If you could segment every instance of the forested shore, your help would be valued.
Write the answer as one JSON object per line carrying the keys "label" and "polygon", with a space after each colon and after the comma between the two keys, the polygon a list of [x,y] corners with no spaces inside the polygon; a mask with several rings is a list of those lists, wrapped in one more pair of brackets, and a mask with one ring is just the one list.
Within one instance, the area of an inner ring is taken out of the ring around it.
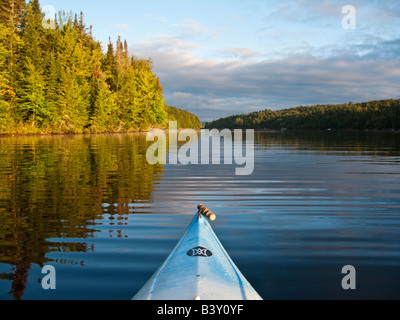
{"label": "forested shore", "polygon": [[343,130],[347,129],[360,130],[400,130],[400,99],[390,99],[360,103],[353,103],[333,105],[326,105],[304,106],[275,111],[271,110],[265,110],[248,114],[236,115],[216,120],[206,124],[206,128],[250,129],[267,130],[297,129],[298,130]]}
{"label": "forested shore", "polygon": [[[177,114],[183,115],[181,119],[197,119],[197,121],[190,121],[196,128],[200,128],[200,122],[197,117],[183,110],[178,111],[165,105],[162,86],[159,79],[153,72],[151,60],[138,59],[129,55],[127,42],[118,38],[116,43],[109,42],[107,50],[103,50],[101,42],[95,40],[92,31],[92,26],[85,26],[83,13],[76,14],[60,12],[51,19],[46,21],[38,0],[32,0],[28,4],[23,0],[5,0],[0,2],[0,134],[14,134],[91,133],[145,131],[155,127],[166,128],[169,120],[175,120]],[[187,123],[183,122],[178,125],[185,128]]]}
{"label": "forested shore", "polygon": [[179,109],[178,108],[167,105],[166,106],[168,114],[167,119],[168,117],[168,121],[176,121],[177,123],[177,127],[180,129],[184,129],[188,128],[195,129],[199,129],[203,126],[199,118],[195,115],[185,110]]}

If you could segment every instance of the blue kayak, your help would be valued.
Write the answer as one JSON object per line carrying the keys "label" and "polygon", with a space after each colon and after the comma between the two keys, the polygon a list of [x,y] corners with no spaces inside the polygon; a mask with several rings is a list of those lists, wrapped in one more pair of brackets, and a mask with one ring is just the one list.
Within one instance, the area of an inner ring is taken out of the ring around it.
{"label": "blue kayak", "polygon": [[170,255],[142,289],[134,296],[132,300],[263,300],[260,296],[245,278],[231,259],[214,232],[208,220],[215,220],[215,215],[202,205],[198,205],[199,210],[184,235]]}

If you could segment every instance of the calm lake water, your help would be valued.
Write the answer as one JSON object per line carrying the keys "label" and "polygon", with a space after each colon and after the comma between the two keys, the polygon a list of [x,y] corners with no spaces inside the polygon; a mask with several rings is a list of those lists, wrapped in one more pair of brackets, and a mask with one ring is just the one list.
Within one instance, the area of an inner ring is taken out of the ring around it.
{"label": "calm lake water", "polygon": [[[235,176],[236,165],[149,165],[146,160],[146,151],[149,145],[144,134],[84,135],[41,137],[0,137],[0,300],[43,299],[130,300],[166,258],[183,234],[195,214],[197,203],[204,203],[218,215],[213,225],[214,230],[238,267],[264,299],[400,299],[400,134],[367,132],[265,132],[255,134],[255,172],[250,176]],[[56,290],[43,291],[40,281],[42,268],[45,264],[56,267]],[[357,290],[343,291],[341,270],[344,265],[353,265],[357,272]]]}

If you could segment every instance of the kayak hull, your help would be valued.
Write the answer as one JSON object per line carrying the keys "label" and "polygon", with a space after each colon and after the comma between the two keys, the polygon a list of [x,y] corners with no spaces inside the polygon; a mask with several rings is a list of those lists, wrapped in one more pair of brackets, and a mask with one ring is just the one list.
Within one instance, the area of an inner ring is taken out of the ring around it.
{"label": "kayak hull", "polygon": [[200,214],[196,214],[188,229],[171,254],[151,278],[144,286],[133,298],[133,300],[263,300],[260,296],[245,278],[231,259],[215,234],[207,218]]}

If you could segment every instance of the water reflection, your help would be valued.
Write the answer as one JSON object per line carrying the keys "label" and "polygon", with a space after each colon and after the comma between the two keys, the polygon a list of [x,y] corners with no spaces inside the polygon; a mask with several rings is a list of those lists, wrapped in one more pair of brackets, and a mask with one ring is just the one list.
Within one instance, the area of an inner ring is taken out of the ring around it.
{"label": "water reflection", "polygon": [[[120,261],[113,271],[114,277],[109,280],[107,291],[121,292],[127,277],[134,272],[138,289],[151,274],[171,248],[161,249],[166,244],[173,246],[185,227],[185,222],[173,222],[167,218],[167,214],[186,215],[191,214],[198,202],[206,203],[227,219],[218,219],[215,225],[229,252],[236,257],[240,268],[246,270],[255,270],[247,276],[254,284],[263,283],[265,275],[264,269],[272,268],[269,275],[277,279],[294,277],[296,267],[306,269],[306,263],[298,261],[300,252],[314,261],[323,270],[324,264],[320,261],[329,251],[332,256],[372,257],[378,251],[388,259],[385,263],[398,259],[394,254],[400,244],[393,239],[400,222],[398,214],[400,195],[398,185],[400,154],[400,133],[356,132],[256,132],[255,172],[252,176],[235,177],[235,165],[149,165],[146,160],[146,151],[151,142],[146,142],[146,134],[84,135],[40,137],[0,137],[0,268],[0,279],[9,282],[9,294],[15,299],[22,299],[28,285],[28,279],[33,268],[50,263],[88,269],[94,274],[92,279],[86,279],[85,287],[98,282],[99,274],[104,275],[112,259]],[[89,266],[94,253],[97,253],[96,267]],[[267,298],[268,290],[262,287],[257,289]],[[70,283],[82,281],[74,273]],[[94,295],[99,291],[94,284],[90,291]],[[287,273],[281,268],[289,261]],[[126,241],[121,244],[113,244],[113,240]],[[277,285],[283,295],[285,286]],[[270,256],[278,258],[271,263]]]}
{"label": "water reflection", "polygon": [[[152,191],[162,177],[163,168],[159,166],[151,166],[147,164],[146,157],[147,144],[144,135],[133,134],[127,135],[77,136],[31,137],[7,137],[0,140],[0,262],[13,266],[9,273],[1,273],[0,278],[12,281],[10,294],[16,299],[20,299],[23,295],[29,271],[32,264],[43,265],[50,261],[45,256],[51,252],[87,252],[94,251],[94,247],[88,245],[85,239],[94,237],[99,220],[108,219],[110,226],[125,224],[127,214],[135,213],[135,203],[151,202]],[[47,239],[81,239],[81,242],[52,242]],[[83,261],[67,261],[81,266]],[[57,263],[66,263],[60,258]],[[105,204],[112,204],[105,209]],[[105,210],[108,216],[104,215]]]}

